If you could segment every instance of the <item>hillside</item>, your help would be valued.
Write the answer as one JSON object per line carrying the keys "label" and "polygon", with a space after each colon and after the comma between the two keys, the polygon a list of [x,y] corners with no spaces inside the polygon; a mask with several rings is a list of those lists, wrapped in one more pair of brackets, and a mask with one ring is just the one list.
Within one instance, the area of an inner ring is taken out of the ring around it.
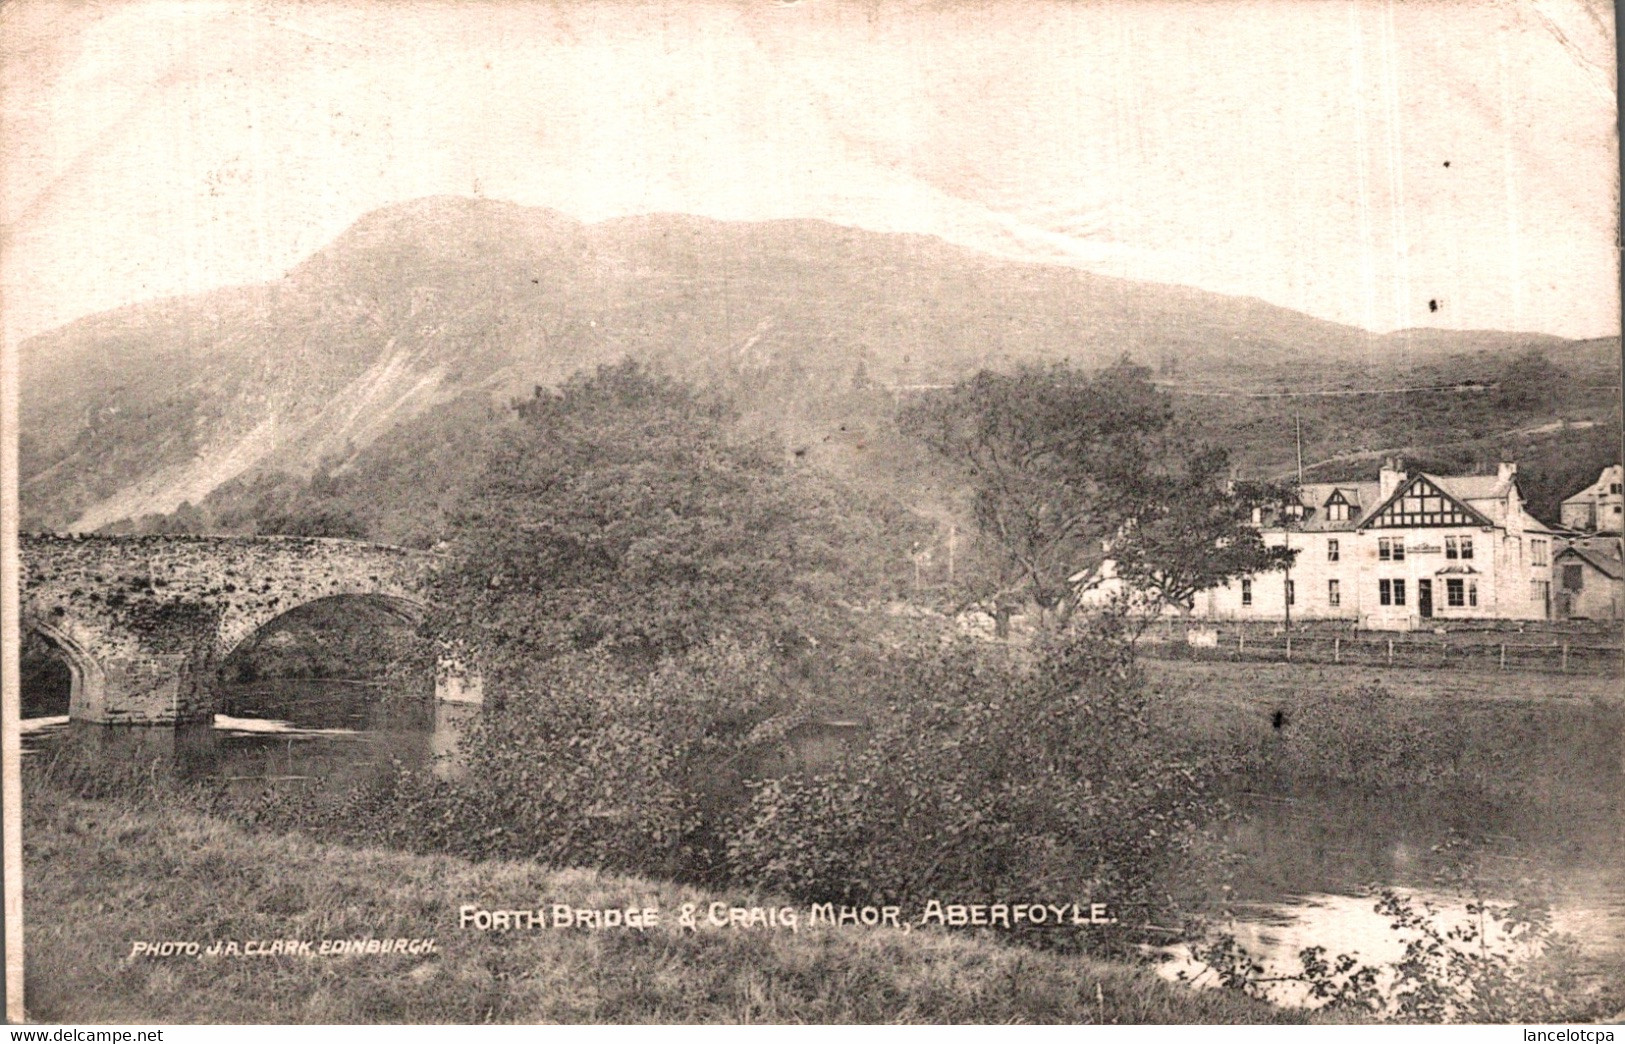
{"label": "hillside", "polygon": [[430,198],[375,211],[274,284],[155,302],[86,318],[21,345],[21,476],[25,528],[89,528],[202,501],[225,482],[259,473],[312,474],[343,469],[384,433],[460,401],[473,410],[626,353],[646,358],[687,377],[719,381],[738,395],[752,422],[838,469],[868,470],[873,454],[843,461],[818,446],[870,446],[899,387],[950,381],[979,367],[1065,357],[1090,366],[1127,354],[1186,379],[1260,370],[1403,368],[1457,352],[1564,343],[1536,335],[1426,331],[1379,337],[1256,301],[1173,286],[1129,282],[1068,267],[1003,261],[926,237],[872,233],[811,221],[731,223],[680,215],[655,215],[584,224],[545,210],[474,199]]}

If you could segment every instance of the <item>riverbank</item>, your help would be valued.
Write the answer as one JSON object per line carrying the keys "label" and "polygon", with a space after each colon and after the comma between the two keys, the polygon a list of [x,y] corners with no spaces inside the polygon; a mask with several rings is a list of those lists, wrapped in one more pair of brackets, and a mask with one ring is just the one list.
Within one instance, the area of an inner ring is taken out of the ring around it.
{"label": "riverbank", "polygon": [[[673,923],[683,903],[762,904],[745,896],[714,896],[673,884],[509,861],[484,862],[319,844],[300,835],[255,834],[216,818],[132,802],[82,800],[35,779],[25,792],[26,983],[30,1018],[38,1022],[109,1023],[1210,1023],[1302,1022],[1307,1016],[1217,990],[1195,991],[1159,980],[1150,969],[1008,947],[989,937],[858,927],[787,930],[757,927],[684,932]],[[581,908],[658,906],[664,919],[657,929],[479,931],[459,926],[459,907],[530,909],[555,903]],[[433,953],[130,957],[133,943],[353,939],[419,939],[433,937]]]}

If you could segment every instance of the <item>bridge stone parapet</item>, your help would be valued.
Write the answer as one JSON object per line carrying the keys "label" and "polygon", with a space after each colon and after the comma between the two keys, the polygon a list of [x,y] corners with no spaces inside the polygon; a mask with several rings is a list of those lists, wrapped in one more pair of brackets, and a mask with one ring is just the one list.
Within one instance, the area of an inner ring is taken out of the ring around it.
{"label": "bridge stone parapet", "polygon": [[[413,621],[422,620],[438,556],[428,552],[348,540],[284,537],[122,536],[31,535],[20,538],[23,622],[61,649],[72,674],[71,719],[106,724],[171,725],[204,720],[213,713],[213,677],[219,665],[236,646],[270,621],[303,604],[338,596],[364,596]],[[478,680],[455,660],[437,670],[437,688],[464,697],[478,693]]]}

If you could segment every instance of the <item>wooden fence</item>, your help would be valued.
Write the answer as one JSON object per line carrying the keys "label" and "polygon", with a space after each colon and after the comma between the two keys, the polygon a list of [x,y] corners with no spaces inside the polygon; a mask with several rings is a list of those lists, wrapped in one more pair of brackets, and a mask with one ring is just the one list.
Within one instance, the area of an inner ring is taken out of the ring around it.
{"label": "wooden fence", "polygon": [[1363,632],[1348,634],[1305,633],[1209,632],[1213,644],[1192,644],[1185,633],[1157,628],[1142,636],[1139,645],[1146,654],[1169,658],[1314,663],[1489,671],[1527,671],[1625,677],[1625,651],[1618,644],[1606,644],[1594,636],[1541,636],[1470,633],[1461,637],[1397,633]]}

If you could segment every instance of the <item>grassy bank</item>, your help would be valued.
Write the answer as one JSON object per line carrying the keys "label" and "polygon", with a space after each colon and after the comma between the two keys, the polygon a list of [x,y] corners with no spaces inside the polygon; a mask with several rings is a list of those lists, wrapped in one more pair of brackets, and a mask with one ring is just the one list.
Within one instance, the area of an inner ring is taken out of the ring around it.
{"label": "grassy bank", "polygon": [[[482,862],[317,844],[299,835],[254,834],[211,817],[130,802],[81,800],[33,780],[25,795],[27,991],[31,1019],[44,1022],[589,1023],[603,1022],[1022,1023],[1235,1023],[1300,1021],[1303,1016],[1216,991],[1193,992],[1162,981],[1147,969],[1038,953],[971,936],[861,928],[705,930],[685,933],[670,923],[681,904],[713,898],[676,885],[505,861]],[[189,941],[435,937],[437,952],[428,955],[127,958],[133,941]],[[556,902],[578,907],[659,906],[666,921],[657,930],[543,930],[496,934],[458,928],[459,905],[529,909]],[[746,896],[716,897],[744,905]]]}

